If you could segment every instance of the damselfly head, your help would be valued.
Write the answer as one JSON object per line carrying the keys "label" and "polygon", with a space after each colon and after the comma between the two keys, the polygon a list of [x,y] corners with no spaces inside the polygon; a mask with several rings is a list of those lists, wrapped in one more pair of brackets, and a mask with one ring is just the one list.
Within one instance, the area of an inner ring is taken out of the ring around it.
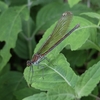
{"label": "damselfly head", "polygon": [[27,62],[27,66],[31,66],[32,63],[31,60],[28,60]]}
{"label": "damselfly head", "polygon": [[62,16],[65,17],[63,16],[68,16],[68,15],[72,16],[72,13],[68,11],[68,12],[63,13]]}

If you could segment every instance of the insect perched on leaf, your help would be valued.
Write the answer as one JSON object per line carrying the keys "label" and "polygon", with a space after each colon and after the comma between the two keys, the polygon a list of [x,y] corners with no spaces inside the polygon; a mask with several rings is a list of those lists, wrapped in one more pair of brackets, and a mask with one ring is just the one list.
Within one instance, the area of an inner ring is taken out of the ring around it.
{"label": "insect perched on leaf", "polygon": [[[47,54],[51,52],[49,51],[51,51],[58,45],[67,37],[75,30],[81,25],[78,24],[68,32],[67,31],[71,22],[73,16],[71,12],[66,12],[64,13],[63,13],[61,17],[58,21],[53,31],[49,37],[46,41],[41,47],[36,54],[33,55],[32,59],[27,61],[27,66],[33,67],[32,66],[32,65],[36,65],[40,63],[38,62],[41,62],[42,58],[43,60]],[[32,68],[31,68],[32,70],[34,69]]]}

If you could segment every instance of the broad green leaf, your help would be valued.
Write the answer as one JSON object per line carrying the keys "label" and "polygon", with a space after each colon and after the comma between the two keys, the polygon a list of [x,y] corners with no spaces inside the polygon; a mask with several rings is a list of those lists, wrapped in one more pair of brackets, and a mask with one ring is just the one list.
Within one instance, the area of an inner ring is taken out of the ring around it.
{"label": "broad green leaf", "polygon": [[8,4],[7,6],[4,2],[0,1],[0,13],[6,10],[7,8],[8,10]]}
{"label": "broad green leaf", "polygon": [[72,7],[78,3],[78,2],[82,0],[68,0],[68,2],[70,6],[71,7]]}
{"label": "broad green leaf", "polygon": [[[41,92],[40,94],[36,94],[25,98],[22,100],[34,100],[32,99],[37,100],[46,100],[47,98],[46,93]],[[49,98],[48,97],[48,99],[49,99]]]}
{"label": "broad green leaf", "polygon": [[10,70],[10,64],[9,63],[7,64],[6,65],[3,69],[0,74],[0,76],[4,74],[9,72]]}
{"label": "broad green leaf", "polygon": [[[28,83],[29,84],[30,84],[30,80],[32,83],[32,85],[30,86],[37,88],[37,89],[46,90],[54,88],[57,84],[60,85],[58,84],[62,84],[64,83],[71,87],[74,87],[76,85],[78,78],[78,77],[73,71],[70,67],[69,63],[66,61],[65,57],[61,54],[58,56],[57,56],[55,60],[49,57],[50,61],[50,64],[48,61],[48,65],[46,64],[47,62],[46,60],[43,61],[39,64],[40,66],[38,69],[37,66],[33,66],[34,68],[34,70],[33,77],[30,77],[32,75],[32,72],[30,72],[30,68],[28,67],[25,69],[24,76],[26,80]],[[32,78],[32,82],[31,79],[29,78]]]}
{"label": "broad green leaf", "polygon": [[34,50],[36,44],[34,36],[32,35],[33,31],[35,28],[35,24],[30,17],[27,21],[23,20],[22,21],[22,32],[19,33],[18,39],[16,43],[16,48],[15,46],[14,50],[18,56],[22,58],[27,59],[31,58],[32,54],[33,54],[33,50]]}
{"label": "broad green leaf", "polygon": [[94,65],[90,68],[83,74],[82,75],[79,80],[75,88],[77,95],[78,98],[80,98],[84,96],[88,96],[93,90],[96,86],[100,80],[100,60],[98,63]]}
{"label": "broad green leaf", "polygon": [[[10,49],[15,47],[18,34],[21,30],[21,21],[20,14],[23,10],[25,7],[26,6],[21,6],[23,7],[13,7],[8,9],[1,14],[0,19],[0,39],[1,43],[3,40],[5,43],[4,47],[0,50],[0,72],[9,60],[11,56],[10,51]],[[16,12],[16,9],[19,9],[19,12]]]}
{"label": "broad green leaf", "polygon": [[21,88],[25,88],[26,87],[26,83],[25,80],[22,79],[24,79],[22,74],[18,72],[7,72],[7,73],[2,75],[1,77],[0,75],[0,100],[4,100],[7,96],[7,100],[13,100],[14,96],[14,92],[20,90]]}
{"label": "broad green leaf", "polygon": [[27,87],[26,89],[26,87],[24,88],[14,92],[14,96],[16,96],[17,100],[21,100],[26,97],[30,96],[34,94],[40,93],[40,90],[35,90],[37,89]]}
{"label": "broad green leaf", "polygon": [[[29,13],[30,13],[28,9],[27,5],[23,5],[25,6],[18,7],[17,6],[15,10],[18,14],[19,13],[19,14],[23,20],[24,19],[26,21],[30,20],[29,19]],[[20,9],[22,8],[22,10],[20,12],[20,14],[19,11],[19,9]]]}
{"label": "broad green leaf", "polygon": [[[85,13],[81,13],[81,15],[86,15],[92,18],[94,18],[98,19],[98,25],[100,25],[100,14],[93,12],[87,12]],[[98,27],[99,29],[99,26]]]}
{"label": "broad green leaf", "polygon": [[62,0],[31,0],[31,2],[33,6],[41,4],[44,5],[42,4],[47,4],[53,2],[58,2],[58,1],[62,2]]}
{"label": "broad green leaf", "polygon": [[99,99],[98,95],[99,91],[97,86],[90,95],[86,97],[82,97],[82,100],[96,100],[98,98]]}
{"label": "broad green leaf", "polygon": [[46,92],[48,93],[45,93],[41,92],[41,93],[30,96],[22,100],[34,100],[32,99],[39,100],[71,100],[75,99],[75,95],[74,90],[70,87],[64,84],[64,83],[60,85],[56,85],[55,88],[54,88],[50,90]]}
{"label": "broad green leaf", "polygon": [[21,6],[27,4],[27,1],[25,0],[5,0],[6,3],[8,3],[8,5],[13,6]]}
{"label": "broad green leaf", "polygon": [[[35,35],[37,31],[40,30],[45,30],[51,26],[49,25],[51,25],[60,18],[61,14],[67,11],[71,11],[73,14],[74,15],[78,15],[82,12],[81,11],[85,12],[83,11],[92,11],[90,9],[83,5],[79,4],[76,6],[74,6],[74,9],[69,7],[70,6],[66,3],[54,2],[56,3],[52,3],[48,4],[40,9],[37,15],[36,20],[36,29],[34,33]],[[79,9],[80,7],[80,11]],[[49,8],[49,12],[48,10]]]}
{"label": "broad green leaf", "polygon": [[96,19],[100,20],[100,14],[93,12],[84,12],[86,13],[81,13],[81,15],[86,15],[92,18],[98,18]]}
{"label": "broad green leaf", "polygon": [[57,85],[52,89],[48,91],[48,97],[53,100],[72,100],[76,99],[76,95],[74,89],[66,84],[62,83],[59,85],[55,84]]}
{"label": "broad green leaf", "polygon": [[[41,29],[45,29],[45,31],[48,27],[49,25],[49,28],[51,24],[58,20],[61,16],[61,14],[65,12],[66,10],[66,8],[64,4],[62,3],[50,3],[52,4],[47,4],[49,5],[45,6],[38,12],[36,20],[36,25],[39,30]],[[51,9],[49,11],[49,13],[47,9]]]}

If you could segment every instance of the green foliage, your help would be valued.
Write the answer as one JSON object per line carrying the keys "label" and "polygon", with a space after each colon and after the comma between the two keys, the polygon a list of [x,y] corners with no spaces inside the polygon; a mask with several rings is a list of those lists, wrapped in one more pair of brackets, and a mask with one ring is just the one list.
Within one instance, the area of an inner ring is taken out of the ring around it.
{"label": "green foliage", "polygon": [[[90,100],[100,99],[97,95],[99,94],[100,90],[99,84],[100,78],[100,38],[100,26],[99,28],[100,22],[100,7],[99,0],[91,0],[90,4],[90,8],[86,6],[87,2],[86,1],[74,0],[67,0],[69,1],[63,0],[26,0],[28,1],[22,0],[23,1],[15,0],[8,0],[10,1],[5,0],[5,2],[0,0],[0,100],[8,99],[6,100],[70,100],[83,99],[87,100],[92,99]],[[73,14],[73,18],[71,23],[68,29],[69,32],[75,25],[80,24],[80,27],[64,40],[49,53],[47,54],[45,59],[40,62],[39,65],[33,65],[29,67],[26,67],[26,63],[27,59],[31,59],[32,57],[39,49],[48,38],[52,32],[58,20],[65,11],[71,11]],[[42,38],[40,41],[39,40],[40,34],[38,33],[44,33]],[[29,69],[33,68],[33,72]],[[37,44],[38,40],[40,43]]]}
{"label": "green foliage", "polygon": [[27,87],[26,83],[21,73],[17,72],[10,72],[10,71],[6,73],[0,77],[0,95],[1,93],[0,98],[1,100],[5,99],[6,96],[8,100],[12,100],[14,97],[15,99],[14,94],[15,92],[24,88]]}
{"label": "green foliage", "polygon": [[75,1],[71,0],[68,0],[68,2],[70,6],[71,7],[72,7],[80,1],[81,0],[73,0]]}
{"label": "green foliage", "polygon": [[100,79],[99,74],[100,76],[99,71],[100,65],[100,61],[96,64],[95,64],[90,68],[83,74],[82,75],[79,80],[75,88],[75,90],[77,93],[78,98],[82,98],[80,97],[89,95],[94,88],[95,86],[96,88],[96,85],[99,81],[100,80],[99,77]]}

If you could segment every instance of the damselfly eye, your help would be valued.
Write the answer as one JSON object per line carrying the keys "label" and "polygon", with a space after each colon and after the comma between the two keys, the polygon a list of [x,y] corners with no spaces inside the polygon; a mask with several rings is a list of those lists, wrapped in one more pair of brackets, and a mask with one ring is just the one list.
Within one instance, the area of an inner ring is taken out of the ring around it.
{"label": "damselfly eye", "polygon": [[31,64],[31,60],[28,60],[27,62],[27,66],[30,66]]}

